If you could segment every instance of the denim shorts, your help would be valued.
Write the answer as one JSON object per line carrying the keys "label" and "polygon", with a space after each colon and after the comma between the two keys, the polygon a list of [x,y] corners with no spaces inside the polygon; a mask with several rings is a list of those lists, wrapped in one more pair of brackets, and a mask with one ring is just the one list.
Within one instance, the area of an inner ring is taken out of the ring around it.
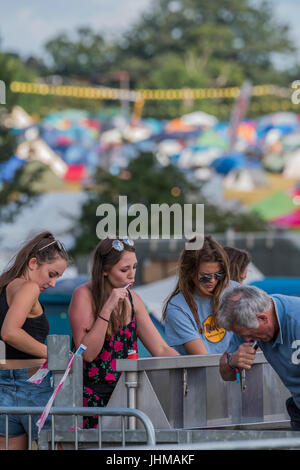
{"label": "denim shorts", "polygon": [[[50,372],[39,385],[28,382],[29,374],[30,369],[20,369],[6,370],[0,369],[0,407],[44,407],[47,403],[53,391],[50,382]],[[29,433],[28,420],[28,415],[8,415],[8,433],[9,437],[13,437],[23,435]],[[32,415],[32,439],[37,441],[38,433],[38,429],[36,423],[40,415]],[[0,435],[5,436],[5,415],[0,414]],[[49,416],[43,428],[49,427]]]}

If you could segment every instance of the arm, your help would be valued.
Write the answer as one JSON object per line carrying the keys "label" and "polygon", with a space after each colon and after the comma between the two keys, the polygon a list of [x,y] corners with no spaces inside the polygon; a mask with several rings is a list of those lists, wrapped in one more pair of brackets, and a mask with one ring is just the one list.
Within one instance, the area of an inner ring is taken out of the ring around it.
{"label": "arm", "polygon": [[[253,343],[242,343],[238,348],[231,356],[231,365],[239,369],[244,369],[248,370],[251,369],[253,363],[255,358],[256,351],[253,347]],[[236,374],[234,370],[226,363],[226,351],[222,356],[220,360],[220,373],[224,381],[232,381],[236,379]]]}
{"label": "arm", "polygon": [[207,350],[201,338],[195,322],[188,307],[185,310],[180,306],[169,303],[167,309],[167,313],[165,322],[166,330],[166,335],[172,345],[173,344],[183,345],[188,355],[208,354]]}
{"label": "arm", "polygon": [[167,356],[179,356],[178,352],[169,346],[161,336],[158,331],[155,327],[148,313],[144,304],[138,294],[132,291],[131,292],[133,299],[137,323],[137,335],[144,345],[150,352],[152,356],[160,357]]}
{"label": "arm", "polygon": [[103,318],[97,317],[95,318],[92,307],[92,298],[91,293],[87,285],[83,285],[76,288],[73,293],[69,308],[69,319],[73,337],[76,348],[83,344],[87,347],[83,354],[83,359],[88,362],[92,362],[97,356],[101,350],[105,340],[108,322],[103,319],[104,318],[109,321],[112,312],[119,301],[124,300],[128,294],[127,289],[114,289],[108,299],[99,313]]}
{"label": "arm", "polygon": [[208,353],[201,339],[195,339],[184,343],[184,345],[183,345],[185,349],[189,355],[193,355],[208,354]]}
{"label": "arm", "polygon": [[39,286],[34,282],[30,281],[26,281],[18,288],[14,294],[1,329],[1,334],[2,340],[20,351],[36,356],[38,358],[47,358],[47,346],[34,339],[34,338],[22,329],[22,327],[37,301],[40,293]]}

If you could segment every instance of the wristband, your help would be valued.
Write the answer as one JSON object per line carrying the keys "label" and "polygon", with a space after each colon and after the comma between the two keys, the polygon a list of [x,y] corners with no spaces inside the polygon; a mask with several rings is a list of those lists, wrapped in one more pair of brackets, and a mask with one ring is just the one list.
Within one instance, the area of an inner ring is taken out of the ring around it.
{"label": "wristband", "polygon": [[108,324],[109,322],[109,320],[103,317],[99,314],[98,313],[97,317],[107,322]]}
{"label": "wristband", "polygon": [[230,353],[226,353],[225,361],[228,366],[233,370],[234,370],[236,375],[236,380],[238,384],[240,381],[240,371],[237,367],[233,366],[231,362],[232,354]]}

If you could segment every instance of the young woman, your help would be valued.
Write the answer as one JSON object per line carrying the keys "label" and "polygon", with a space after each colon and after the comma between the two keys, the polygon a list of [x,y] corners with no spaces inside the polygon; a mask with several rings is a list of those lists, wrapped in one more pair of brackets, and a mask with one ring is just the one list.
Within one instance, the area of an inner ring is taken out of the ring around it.
{"label": "young woman", "polygon": [[179,262],[179,277],[177,285],[167,300],[163,312],[163,319],[165,323],[166,342],[173,347],[182,355],[195,354],[223,353],[226,349],[232,334],[217,326],[217,315],[220,297],[225,288],[231,283],[236,284],[230,281],[227,255],[221,245],[209,235],[206,235],[201,250],[183,250]]}
{"label": "young woman", "polygon": [[[69,316],[74,342],[77,349],[82,342],[87,348],[83,354],[84,364],[83,376],[84,386],[83,392],[84,400],[84,406],[106,406],[119,378],[121,373],[116,371],[116,359],[127,358],[130,350],[137,350],[137,341],[138,337],[153,356],[170,356],[179,355],[176,351],[168,346],[154,326],[140,297],[128,288],[134,282],[137,263],[134,245],[132,241],[126,238],[122,239],[107,239],[101,241],[96,248],[93,259],[91,281],[75,288],[69,308]],[[97,417],[87,417],[84,421],[84,428],[90,428],[97,427],[98,421]]]}
{"label": "young woman", "polygon": [[[38,300],[41,292],[50,287],[54,287],[58,278],[63,274],[67,265],[67,254],[62,244],[49,232],[43,232],[25,244],[17,254],[11,266],[0,277],[0,338],[5,345],[5,356],[0,362],[0,406],[45,406],[52,392],[49,375],[44,380],[39,386],[27,381],[35,373],[47,357],[47,348],[45,341],[49,331],[49,325],[43,307]],[[9,414],[9,449],[26,449],[28,436],[28,417],[20,415],[13,416]],[[5,416],[0,414],[0,448],[5,448]],[[39,416],[32,416],[32,439],[37,440],[37,429],[36,422]]]}
{"label": "young woman", "polygon": [[241,284],[244,282],[247,276],[248,266],[251,260],[249,253],[243,250],[228,246],[224,246],[224,249],[228,257],[230,274],[230,279],[240,283]]}

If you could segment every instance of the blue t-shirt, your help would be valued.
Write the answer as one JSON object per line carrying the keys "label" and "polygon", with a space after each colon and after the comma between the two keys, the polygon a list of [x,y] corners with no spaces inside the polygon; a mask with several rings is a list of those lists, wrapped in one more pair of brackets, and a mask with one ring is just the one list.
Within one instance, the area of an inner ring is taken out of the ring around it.
{"label": "blue t-shirt", "polygon": [[[179,354],[184,355],[188,354],[183,345],[187,342],[196,339],[201,339],[209,354],[216,354],[223,353],[227,348],[233,333],[226,331],[222,328],[215,329],[211,325],[213,309],[212,299],[205,299],[194,293],[194,299],[196,303],[200,326],[200,332],[198,328],[192,312],[187,303],[182,293],[177,293],[169,302],[166,310],[165,329],[166,340],[169,346],[173,347]],[[239,285],[235,281],[230,281],[230,286]],[[227,290],[225,289],[223,293]]]}
{"label": "blue t-shirt", "polygon": [[[297,407],[300,408],[300,298],[296,297],[277,294],[271,296],[274,302],[275,309],[279,324],[279,331],[277,336],[274,340],[266,342],[260,341],[257,343],[263,352],[266,359],[277,373],[292,395]],[[244,341],[240,336],[233,334],[230,344],[228,348],[228,352],[235,352]]]}

